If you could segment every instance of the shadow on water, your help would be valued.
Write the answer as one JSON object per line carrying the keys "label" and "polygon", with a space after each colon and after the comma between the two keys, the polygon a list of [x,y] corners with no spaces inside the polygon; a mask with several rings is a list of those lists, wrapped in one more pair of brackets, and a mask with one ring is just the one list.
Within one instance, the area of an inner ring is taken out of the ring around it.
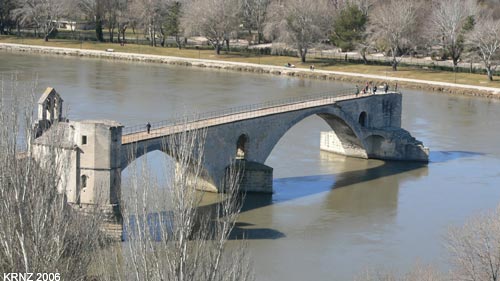
{"label": "shadow on water", "polygon": [[[485,155],[481,153],[462,151],[435,151],[430,154],[430,164],[415,162],[387,161],[379,166],[356,170],[343,172],[331,175],[320,175],[296,177],[280,178],[273,181],[275,189],[275,194],[246,193],[241,209],[242,213],[293,200],[348,187],[353,187],[344,191],[328,197],[330,208],[337,208],[341,210],[355,206],[354,202],[364,198],[363,204],[369,213],[369,206],[397,208],[398,192],[400,182],[419,177],[426,176],[429,168],[435,163],[442,163],[459,159]],[[284,233],[274,229],[264,228],[252,228],[253,224],[238,222],[230,236],[230,239],[277,239],[285,237]],[[217,220],[220,216],[217,211],[220,206],[221,202],[215,202],[198,208],[198,214],[210,214],[211,220]],[[149,226],[170,225],[165,219],[169,217],[167,212],[148,214],[147,221]],[[380,180],[382,184],[374,185],[361,185],[365,182]],[[153,237],[160,238],[158,230],[153,229],[149,232]],[[137,222],[133,218],[129,218],[129,228],[133,228]],[[128,227],[124,223],[124,239],[126,240]],[[396,175],[400,176],[391,178]]]}
{"label": "shadow on water", "polygon": [[430,164],[431,163],[442,163],[446,162],[463,158],[471,158],[477,156],[482,156],[486,154],[482,153],[463,151],[431,151],[429,157]]}

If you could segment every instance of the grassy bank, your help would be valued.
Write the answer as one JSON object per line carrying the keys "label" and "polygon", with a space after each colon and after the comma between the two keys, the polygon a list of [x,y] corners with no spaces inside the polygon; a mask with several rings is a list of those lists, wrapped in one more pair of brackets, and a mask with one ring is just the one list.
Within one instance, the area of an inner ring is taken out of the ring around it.
{"label": "grassy bank", "polygon": [[392,71],[390,66],[353,64],[321,58],[310,58],[307,63],[301,63],[299,58],[279,56],[259,56],[248,54],[222,52],[221,55],[217,55],[211,50],[182,49],[172,48],[153,47],[133,44],[128,44],[121,46],[118,44],[102,43],[87,41],[82,42],[67,40],[53,40],[46,42],[40,39],[36,39],[18,38],[14,36],[0,36],[0,42],[53,47],[59,47],[94,50],[104,50],[110,48],[120,52],[146,54],[217,60],[271,65],[282,66],[288,63],[294,64],[298,67],[308,68],[310,65],[314,65],[316,69],[368,74],[390,77],[406,78],[480,86],[500,88],[500,80],[499,76],[495,81],[487,81],[486,75],[463,73],[454,73],[445,71],[431,70],[427,70],[415,67],[400,67],[398,71]]}

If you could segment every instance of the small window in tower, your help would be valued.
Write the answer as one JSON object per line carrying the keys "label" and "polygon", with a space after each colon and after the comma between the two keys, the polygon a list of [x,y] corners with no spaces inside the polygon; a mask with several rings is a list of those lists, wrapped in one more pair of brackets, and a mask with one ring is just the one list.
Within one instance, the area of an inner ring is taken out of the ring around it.
{"label": "small window in tower", "polygon": [[81,186],[82,188],[86,188],[87,186],[87,177],[86,175],[82,175],[81,178]]}
{"label": "small window in tower", "polygon": [[87,143],[87,136],[83,135],[85,136],[82,136],[82,145],[86,145]]}

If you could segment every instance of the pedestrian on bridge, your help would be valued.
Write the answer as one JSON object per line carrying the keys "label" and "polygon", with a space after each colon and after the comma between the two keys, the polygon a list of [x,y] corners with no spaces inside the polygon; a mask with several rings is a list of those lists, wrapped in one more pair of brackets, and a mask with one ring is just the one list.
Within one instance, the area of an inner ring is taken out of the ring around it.
{"label": "pedestrian on bridge", "polygon": [[387,95],[389,88],[389,86],[387,82],[384,84],[384,91]]}
{"label": "pedestrian on bridge", "polygon": [[151,124],[148,122],[146,126],[147,130],[147,134],[150,134]]}

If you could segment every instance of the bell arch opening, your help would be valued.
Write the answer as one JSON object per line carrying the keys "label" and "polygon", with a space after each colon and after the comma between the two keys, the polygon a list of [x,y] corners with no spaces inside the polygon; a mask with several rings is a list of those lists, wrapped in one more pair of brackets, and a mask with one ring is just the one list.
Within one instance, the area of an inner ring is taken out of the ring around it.
{"label": "bell arch opening", "polygon": [[236,159],[238,159],[242,160],[246,158],[246,152],[248,140],[248,136],[245,134],[243,134],[239,136],[239,137],[236,144]]}
{"label": "bell arch opening", "polygon": [[366,127],[367,117],[367,113],[364,111],[359,115],[358,122],[362,127]]}

